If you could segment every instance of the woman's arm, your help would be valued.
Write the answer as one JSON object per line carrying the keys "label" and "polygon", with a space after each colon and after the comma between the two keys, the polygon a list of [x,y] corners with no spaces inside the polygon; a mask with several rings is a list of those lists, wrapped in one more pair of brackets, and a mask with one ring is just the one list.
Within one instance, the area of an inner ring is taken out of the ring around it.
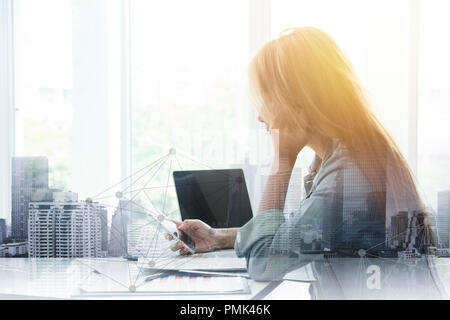
{"label": "woman's arm", "polygon": [[[182,223],[175,221],[179,229],[191,237],[195,244],[195,251],[198,253],[230,248],[234,247],[239,228],[214,229],[203,222],[199,220],[187,220]],[[282,155],[276,154],[272,167],[270,175],[265,188],[259,208],[259,212],[263,212],[272,209],[283,210],[285,200],[290,178],[295,162],[294,158],[283,152]],[[180,254],[184,255],[189,253],[189,251],[182,242],[179,242],[171,248],[174,252],[180,250]]]}
{"label": "woman's arm", "polygon": [[297,135],[290,131],[270,130],[272,138],[274,153],[271,170],[260,204],[258,213],[273,209],[283,210],[290,179],[298,154],[306,144],[306,139],[297,133]]}
{"label": "woman's arm", "polygon": [[[271,172],[263,194],[258,213],[274,209],[283,211],[287,191],[292,171],[298,154],[306,143],[306,139],[300,134],[289,131],[269,130],[273,140],[274,154],[274,159],[272,165]],[[183,222],[175,222],[180,230],[190,236],[195,243],[196,248],[195,252],[206,252],[220,249],[233,248],[235,243],[239,228],[216,229],[212,228],[200,220],[187,220]],[[179,242],[171,248],[174,252],[180,250],[180,254],[188,254],[189,252],[182,242]]]}
{"label": "woman's arm", "polygon": [[227,249],[234,248],[234,245],[239,228],[227,228],[225,229],[215,229],[216,233],[216,237],[217,249]]}
{"label": "woman's arm", "polygon": [[273,209],[283,210],[285,202],[286,195],[288,188],[290,179],[295,161],[286,156],[282,156],[276,158],[273,162],[272,168],[262,196],[259,208],[258,213]]}

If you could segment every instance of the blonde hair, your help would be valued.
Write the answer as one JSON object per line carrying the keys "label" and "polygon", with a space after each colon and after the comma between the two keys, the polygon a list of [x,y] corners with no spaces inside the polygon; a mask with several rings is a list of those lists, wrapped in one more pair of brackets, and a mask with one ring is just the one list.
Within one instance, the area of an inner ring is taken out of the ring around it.
{"label": "blonde hair", "polygon": [[[371,110],[367,95],[349,59],[328,34],[316,28],[310,27],[300,27],[286,30],[276,39],[266,44],[256,55],[251,62],[249,68],[250,87],[259,113],[270,122],[273,128],[287,127],[309,128],[313,127],[314,133],[329,139],[337,139],[347,147],[361,170],[368,179],[375,191],[389,190],[395,202],[396,210],[423,210],[423,205],[417,190],[413,176],[407,163],[393,139]],[[367,162],[371,168],[367,169]]]}

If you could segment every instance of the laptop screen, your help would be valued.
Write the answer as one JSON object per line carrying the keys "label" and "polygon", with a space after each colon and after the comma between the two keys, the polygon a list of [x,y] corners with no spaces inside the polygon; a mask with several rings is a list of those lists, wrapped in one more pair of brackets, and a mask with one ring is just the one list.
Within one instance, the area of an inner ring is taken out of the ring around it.
{"label": "laptop screen", "polygon": [[220,228],[241,227],[253,217],[247,189],[243,172],[241,169],[231,169],[227,170],[176,171],[173,174],[182,219],[197,219],[201,220],[214,228]]}

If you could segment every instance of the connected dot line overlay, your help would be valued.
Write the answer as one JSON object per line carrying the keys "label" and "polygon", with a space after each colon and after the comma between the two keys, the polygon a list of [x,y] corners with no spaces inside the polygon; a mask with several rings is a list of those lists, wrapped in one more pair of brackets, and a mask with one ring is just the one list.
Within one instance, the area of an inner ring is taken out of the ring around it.
{"label": "connected dot line overlay", "polygon": [[[79,263],[92,269],[91,274],[102,275],[132,293],[145,283],[145,279],[141,279],[145,268],[162,270],[167,269],[178,269],[196,257],[194,256],[181,258],[169,249],[176,243],[167,241],[165,232],[160,223],[167,219],[171,219],[174,214],[178,212],[180,208],[167,212],[167,203],[168,191],[176,186],[170,183],[172,173],[175,169],[184,170],[179,158],[203,169],[215,169],[195,157],[187,155],[171,147],[168,153],[100,192],[84,200],[87,204],[98,205],[108,208],[116,208],[115,214],[119,214],[120,220],[120,226],[115,225],[112,220],[110,233],[109,244],[119,242],[118,251],[125,254],[121,263],[126,263],[128,271],[128,284],[123,282],[91,265],[88,260],[75,259]],[[168,170],[164,185],[151,185],[155,177],[161,173],[165,166]],[[141,241],[129,241],[130,234],[139,232],[144,238],[144,245],[139,245]],[[163,200],[158,202],[154,200],[152,195],[153,191],[163,192]],[[107,203],[108,199],[118,201],[117,207]],[[133,215],[139,215],[138,223],[133,223]],[[229,190],[224,189],[216,191],[225,194]],[[145,200],[145,205],[140,201],[139,196]],[[152,273],[152,276],[163,275],[160,273]],[[130,218],[127,224],[126,217]],[[131,251],[136,255],[130,255]],[[101,220],[105,218],[100,215]]]}

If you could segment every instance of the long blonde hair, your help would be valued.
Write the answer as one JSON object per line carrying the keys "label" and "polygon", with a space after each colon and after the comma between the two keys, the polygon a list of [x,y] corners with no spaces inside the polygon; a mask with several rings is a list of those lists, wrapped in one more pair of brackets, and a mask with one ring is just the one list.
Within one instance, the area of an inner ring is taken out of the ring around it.
{"label": "long blonde hair", "polygon": [[[249,71],[250,86],[258,110],[263,117],[270,120],[274,129],[286,126],[304,128],[313,127],[314,133],[330,139],[338,139],[349,149],[356,162],[371,184],[375,191],[389,190],[394,201],[396,210],[423,210],[423,205],[419,195],[410,169],[394,140],[373,113],[365,91],[350,61],[330,36],[317,28],[309,27],[287,29],[280,37],[266,44],[256,55],[250,64]],[[370,163],[369,170],[366,163]]]}

